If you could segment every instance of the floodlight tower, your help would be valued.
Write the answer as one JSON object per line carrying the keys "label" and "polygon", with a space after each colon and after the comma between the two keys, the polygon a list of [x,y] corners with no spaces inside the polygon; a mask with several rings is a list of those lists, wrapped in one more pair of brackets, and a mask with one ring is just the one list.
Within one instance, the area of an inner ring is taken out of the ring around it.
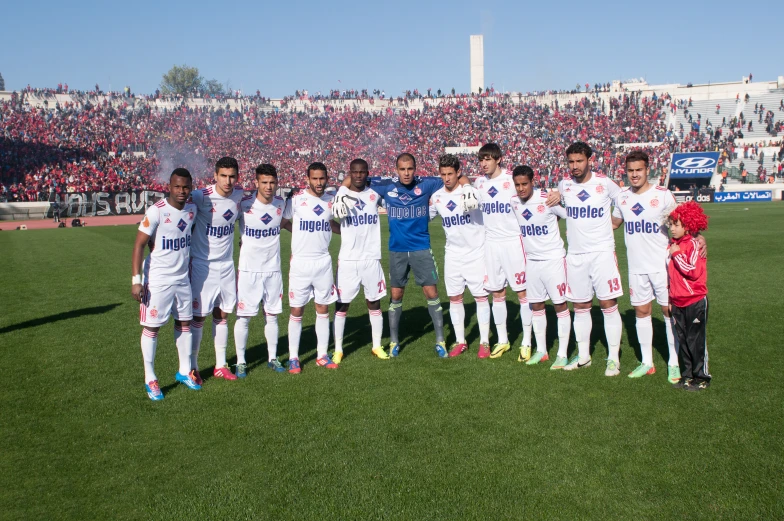
{"label": "floodlight tower", "polygon": [[484,89],[484,70],[483,47],[483,35],[470,35],[470,87],[471,93],[479,93],[480,88]]}

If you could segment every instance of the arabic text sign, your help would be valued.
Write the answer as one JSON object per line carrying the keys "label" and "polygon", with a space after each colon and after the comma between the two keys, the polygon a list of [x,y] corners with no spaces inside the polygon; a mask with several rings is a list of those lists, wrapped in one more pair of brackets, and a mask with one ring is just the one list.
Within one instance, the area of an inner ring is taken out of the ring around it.
{"label": "arabic text sign", "polygon": [[718,203],[733,202],[759,202],[772,201],[772,191],[768,190],[769,191],[747,191],[725,192],[716,192],[714,200]]}
{"label": "arabic text sign", "polygon": [[677,153],[673,154],[670,168],[670,179],[686,179],[711,177],[715,172],[718,164],[719,152],[691,152],[689,153]]}

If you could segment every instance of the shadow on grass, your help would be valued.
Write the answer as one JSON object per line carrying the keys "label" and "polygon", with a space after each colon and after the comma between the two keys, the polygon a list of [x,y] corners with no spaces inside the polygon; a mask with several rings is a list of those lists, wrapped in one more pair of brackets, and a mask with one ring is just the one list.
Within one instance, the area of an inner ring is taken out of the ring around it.
{"label": "shadow on grass", "polygon": [[[668,361],[669,357],[669,350],[667,342],[665,325],[662,319],[656,318],[652,316],[653,336],[653,348],[661,356],[663,360]],[[626,311],[622,316],[624,327],[626,329],[628,338],[637,360],[641,361],[642,358],[639,341],[637,337],[636,326],[636,315],[633,308]]]}
{"label": "shadow on grass", "polygon": [[118,303],[79,309],[38,318],[0,328],[0,334],[3,334],[27,328],[40,326],[63,320],[68,320],[86,316],[106,313],[121,305]]}

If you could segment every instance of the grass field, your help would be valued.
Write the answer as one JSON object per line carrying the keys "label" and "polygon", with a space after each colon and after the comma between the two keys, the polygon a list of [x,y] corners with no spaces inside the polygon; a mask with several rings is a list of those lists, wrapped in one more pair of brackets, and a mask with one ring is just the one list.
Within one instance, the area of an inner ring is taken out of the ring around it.
{"label": "grass field", "polygon": [[[347,324],[347,356],[337,372],[316,368],[313,306],[303,320],[302,375],[274,374],[263,367],[266,357],[261,320],[252,321],[249,343],[250,376],[242,382],[207,380],[199,393],[174,385],[176,358],[171,323],[161,330],[156,368],[166,400],[153,404],[144,393],[137,304],[130,297],[130,258],[135,229],[131,226],[0,233],[2,309],[0,316],[0,350],[4,371],[0,386],[0,519],[740,519],[784,519],[784,474],[782,324],[784,204],[758,203],[749,205],[708,205],[710,320],[708,330],[713,386],[705,393],[676,392],[666,383],[666,346],[660,314],[654,313],[656,375],[632,381],[624,376],[637,365],[634,319],[627,296],[619,301],[624,324],[620,378],[603,377],[605,348],[601,313],[594,313],[594,366],[570,374],[516,363],[514,350],[498,360],[476,360],[478,337],[475,318],[468,329],[472,352],[457,359],[437,359],[433,351],[434,337],[422,294],[413,284],[408,288],[403,319],[404,348],[398,360],[378,361],[369,354],[370,333],[365,306],[356,301]],[[210,374],[214,359],[210,333],[206,331],[200,359],[203,376]],[[521,334],[519,310],[510,297],[510,334],[517,344]],[[444,232],[433,225],[433,250],[442,265]],[[627,261],[619,229],[618,257],[625,282]],[[286,309],[281,318],[280,354],[286,353]],[[548,338],[555,339],[555,318],[548,306]],[[290,236],[283,234],[284,259]]]}

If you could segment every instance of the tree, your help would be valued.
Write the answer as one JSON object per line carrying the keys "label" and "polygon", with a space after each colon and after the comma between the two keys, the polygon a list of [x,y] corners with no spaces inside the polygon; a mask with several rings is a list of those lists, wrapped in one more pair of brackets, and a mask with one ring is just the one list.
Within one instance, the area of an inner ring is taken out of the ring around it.
{"label": "tree", "polygon": [[198,68],[185,65],[180,66],[174,65],[168,72],[164,74],[160,85],[161,91],[165,94],[177,94],[186,97],[193,94],[202,87],[203,78],[199,76]]}
{"label": "tree", "polygon": [[202,88],[205,94],[212,96],[224,94],[224,89],[223,85],[219,81],[215,79],[211,79],[204,82]]}

